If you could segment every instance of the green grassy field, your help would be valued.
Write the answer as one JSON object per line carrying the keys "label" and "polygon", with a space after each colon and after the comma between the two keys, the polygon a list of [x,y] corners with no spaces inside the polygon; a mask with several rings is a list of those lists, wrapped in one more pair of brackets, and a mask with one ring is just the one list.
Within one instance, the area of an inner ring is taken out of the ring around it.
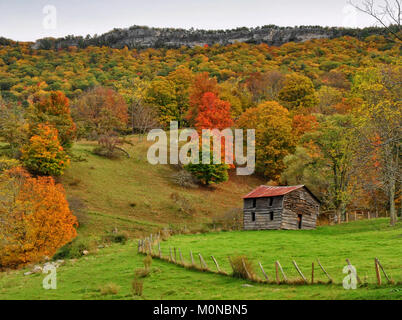
{"label": "green grassy field", "polygon": [[[175,185],[170,178],[178,170],[168,165],[152,165],[148,163],[146,156],[150,142],[135,136],[128,139],[134,144],[123,146],[130,153],[130,158],[111,160],[93,154],[92,150],[97,144],[93,142],[79,142],[74,145],[73,154],[87,161],[74,161],[61,180],[66,190],[69,202],[80,223],[79,232],[81,238],[97,237],[116,228],[120,231],[125,231],[132,236],[139,236],[154,232],[170,225],[176,228],[197,228],[229,210],[242,207],[242,196],[264,181],[254,177],[232,175],[229,181],[212,188],[201,187],[194,189],[188,189]],[[181,201],[191,205],[185,208],[173,195],[179,195]]]}
{"label": "green grassy field", "polygon": [[[377,219],[349,223],[341,225],[320,227],[310,231],[270,231],[226,232],[174,236],[163,242],[161,246],[166,256],[169,246],[180,248],[189,262],[189,250],[203,255],[211,269],[215,269],[209,257],[212,253],[226,271],[230,271],[226,256],[230,254],[245,254],[254,262],[261,261],[269,276],[273,276],[273,262],[279,260],[290,279],[298,276],[291,265],[291,259],[295,259],[306,276],[310,278],[311,262],[318,257],[337,283],[332,285],[278,285],[258,284],[225,276],[187,269],[154,258],[151,274],[145,278],[143,297],[134,297],[131,292],[131,282],[133,278],[134,269],[141,267],[144,256],[137,253],[135,240],[124,245],[118,244],[92,252],[88,256],[75,260],[67,260],[65,264],[58,269],[58,290],[44,290],[42,286],[43,274],[24,276],[24,270],[14,271],[0,274],[0,299],[402,299],[402,285],[398,284],[378,287],[375,283],[374,263],[373,259],[377,256],[395,281],[402,281],[402,225],[400,221],[395,228],[389,227],[387,219]],[[359,275],[367,284],[354,290],[345,290],[340,283],[345,275],[341,271],[345,264],[345,258],[349,258],[356,267]],[[111,283],[120,288],[116,294],[102,294],[102,289]],[[318,269],[315,276],[319,280],[325,280],[325,276]]]}

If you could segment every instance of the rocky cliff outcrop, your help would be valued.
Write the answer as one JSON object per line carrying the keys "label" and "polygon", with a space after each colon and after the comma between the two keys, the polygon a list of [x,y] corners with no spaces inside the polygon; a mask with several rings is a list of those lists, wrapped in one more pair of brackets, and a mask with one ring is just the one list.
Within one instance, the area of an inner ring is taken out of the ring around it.
{"label": "rocky cliff outcrop", "polygon": [[135,26],[125,29],[115,29],[99,36],[90,37],[70,36],[56,39],[48,38],[37,40],[33,46],[34,49],[53,49],[64,48],[70,46],[75,46],[84,48],[88,46],[107,46],[115,48],[147,48],[151,47],[156,48],[164,47],[169,48],[177,48],[181,46],[187,46],[191,47],[198,46],[218,44],[224,45],[237,42],[256,43],[264,43],[271,45],[278,46],[291,41],[300,42],[312,39],[327,38],[333,38],[347,35],[362,38],[374,34],[380,34],[385,32],[380,28],[351,29],[343,28],[325,28],[317,26],[285,27],[271,26],[273,25],[254,28],[240,28],[228,30],[206,30],[162,28],[152,28],[140,26]]}

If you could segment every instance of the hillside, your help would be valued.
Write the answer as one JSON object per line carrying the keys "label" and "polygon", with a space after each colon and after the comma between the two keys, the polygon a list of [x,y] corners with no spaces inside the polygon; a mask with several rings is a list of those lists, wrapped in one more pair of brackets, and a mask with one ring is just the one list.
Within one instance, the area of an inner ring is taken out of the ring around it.
{"label": "hillside", "polygon": [[134,144],[123,146],[130,154],[130,158],[111,160],[93,154],[92,149],[96,146],[96,142],[82,142],[76,143],[73,152],[75,156],[80,157],[86,161],[73,161],[71,166],[61,180],[66,190],[69,202],[80,223],[79,234],[84,237],[91,236],[98,237],[117,228],[118,231],[126,231],[131,235],[139,236],[157,231],[170,225],[174,228],[203,228],[203,224],[211,222],[213,218],[221,216],[231,209],[242,207],[242,196],[264,181],[254,177],[240,177],[233,175],[229,181],[214,188],[203,188],[188,189],[175,185],[170,178],[178,170],[166,165],[154,166],[148,163],[146,156],[148,147],[152,142],[146,142],[146,138],[133,137],[129,140]]}
{"label": "hillside", "polygon": [[38,49],[56,49],[65,48],[72,46],[83,48],[90,46],[106,46],[114,48],[179,48],[183,46],[193,47],[198,46],[219,44],[224,45],[240,42],[257,44],[264,43],[271,45],[278,46],[290,42],[302,42],[313,39],[329,38],[330,39],[345,36],[351,36],[363,39],[368,36],[373,35],[384,34],[385,29],[381,28],[367,28],[363,29],[341,28],[327,28],[316,26],[282,27],[271,25],[253,28],[239,28],[227,30],[205,30],[165,28],[152,28],[144,26],[134,26],[123,29],[116,29],[101,35],[94,35],[93,37],[69,36],[62,38],[55,39],[47,38],[37,40],[31,48]]}
{"label": "hillside", "polygon": [[[375,219],[333,226],[318,227],[315,231],[290,231],[232,232],[173,236],[166,242],[161,242],[165,256],[169,246],[180,246],[187,261],[189,248],[195,253],[201,252],[205,258],[210,254],[214,254],[225,270],[229,271],[226,261],[226,254],[239,253],[249,256],[255,262],[259,259],[264,265],[268,274],[272,277],[274,259],[279,259],[290,278],[296,277],[296,273],[291,267],[291,258],[295,259],[308,278],[312,260],[319,258],[338,283],[333,285],[279,285],[253,284],[245,286],[249,282],[224,276],[185,269],[169,263],[154,259],[150,274],[145,279],[142,299],[340,299],[402,299],[402,288],[400,284],[378,286],[373,283],[375,277],[373,259],[376,255],[395,281],[402,281],[401,262],[398,253],[402,248],[401,222],[394,228],[389,228],[387,219]],[[80,259],[67,260],[65,264],[58,269],[58,290],[43,290],[41,286],[44,274],[22,275],[26,270],[12,271],[0,274],[0,299],[139,299],[131,295],[131,282],[133,278],[133,270],[142,266],[143,255],[136,254],[136,242],[130,242],[125,245],[116,244],[104,249],[94,250],[87,256]],[[362,279],[368,283],[354,290],[345,290],[339,282],[344,276],[342,272],[346,257],[351,259]],[[325,276],[317,269],[316,280],[325,280]],[[114,293],[107,290],[108,284],[117,289]],[[212,262],[206,258],[212,269]]]}

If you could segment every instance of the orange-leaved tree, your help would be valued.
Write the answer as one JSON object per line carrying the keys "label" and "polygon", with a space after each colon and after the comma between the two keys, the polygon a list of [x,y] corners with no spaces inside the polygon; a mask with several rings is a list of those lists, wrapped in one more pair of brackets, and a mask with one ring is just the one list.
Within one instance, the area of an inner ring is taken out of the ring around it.
{"label": "orange-leaved tree", "polygon": [[61,175],[68,166],[70,162],[70,159],[59,142],[57,130],[52,126],[45,124],[39,124],[36,130],[37,134],[31,137],[28,144],[21,149],[22,153],[22,160],[25,167],[33,173],[38,174],[57,176]]}
{"label": "orange-leaved tree", "polygon": [[214,93],[210,92],[206,92],[202,97],[198,109],[198,113],[195,119],[195,127],[198,129],[217,129],[222,130],[230,127],[233,125],[233,121],[231,118],[231,114],[230,109],[231,107],[229,102],[219,99]]}
{"label": "orange-leaved tree", "polygon": [[205,93],[209,92],[215,94],[217,97],[219,93],[219,89],[217,81],[215,78],[209,78],[208,72],[204,72],[195,76],[192,86],[190,88],[190,96],[189,100],[190,107],[187,114],[187,119],[190,125],[194,125],[198,114],[199,108],[202,103],[203,98]]}
{"label": "orange-leaved tree", "polygon": [[69,208],[64,189],[60,184],[56,184],[52,177],[40,177],[34,178],[21,167],[17,167],[7,171],[0,175],[0,222],[2,227],[0,231],[0,269],[17,267],[32,262],[38,261],[45,256],[52,256],[56,250],[72,240],[76,235],[77,220]]}
{"label": "orange-leaved tree", "polygon": [[80,135],[87,136],[94,134],[100,135],[124,129],[128,122],[128,108],[126,102],[122,96],[112,89],[101,87],[96,87],[86,92],[79,98],[74,107],[74,115],[80,131]]}

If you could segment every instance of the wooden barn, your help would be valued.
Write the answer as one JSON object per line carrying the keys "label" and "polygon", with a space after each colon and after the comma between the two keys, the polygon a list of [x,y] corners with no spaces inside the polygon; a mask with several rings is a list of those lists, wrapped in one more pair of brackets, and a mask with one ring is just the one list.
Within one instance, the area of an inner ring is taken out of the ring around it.
{"label": "wooden barn", "polygon": [[320,202],[307,187],[303,185],[291,186],[269,186],[261,185],[243,197],[244,201],[244,214],[243,218],[244,224],[244,230],[292,229],[314,229],[316,226],[316,222],[319,212]]}

